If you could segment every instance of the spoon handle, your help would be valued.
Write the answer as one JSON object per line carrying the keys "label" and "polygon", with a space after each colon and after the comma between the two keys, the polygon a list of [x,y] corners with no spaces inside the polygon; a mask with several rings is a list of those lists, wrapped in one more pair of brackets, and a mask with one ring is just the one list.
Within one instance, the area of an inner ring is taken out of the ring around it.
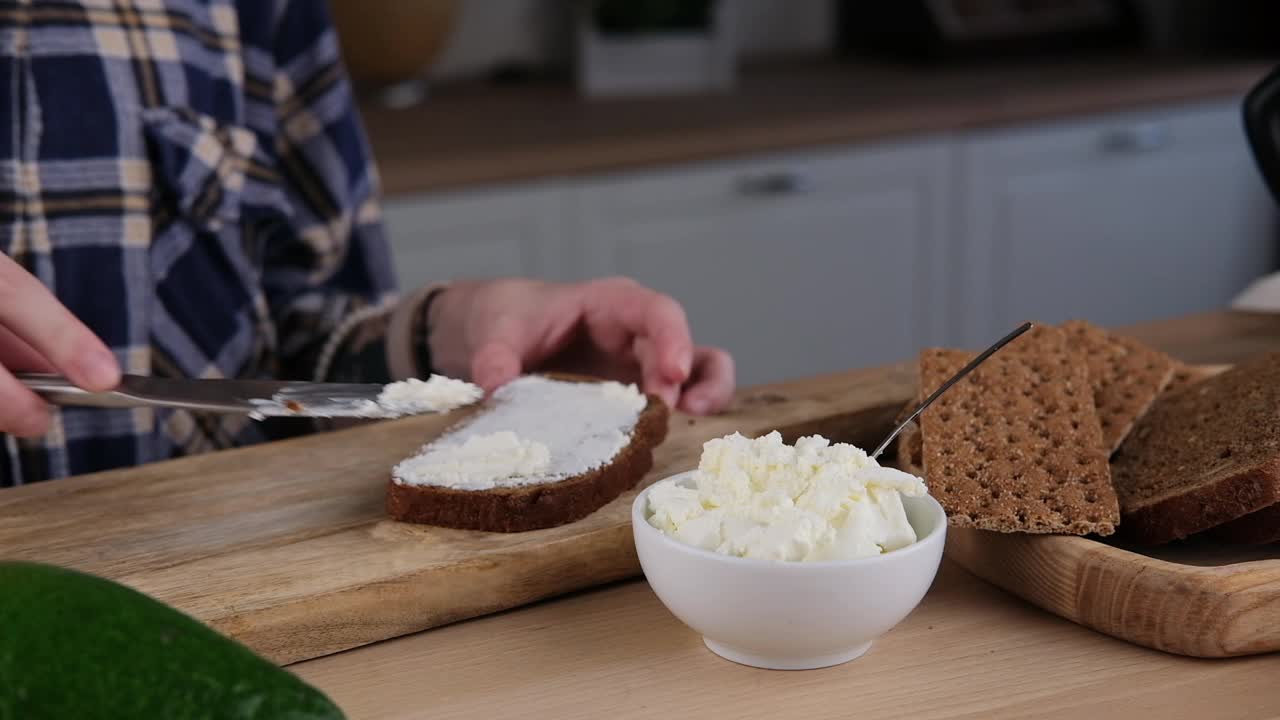
{"label": "spoon handle", "polygon": [[926,399],[884,439],[871,455],[872,460],[878,458],[903,429],[926,409],[931,404],[952,386],[968,374],[997,351],[1016,338],[1032,328],[1032,322],[1026,322],[1003,337],[976,357],[943,384]]}

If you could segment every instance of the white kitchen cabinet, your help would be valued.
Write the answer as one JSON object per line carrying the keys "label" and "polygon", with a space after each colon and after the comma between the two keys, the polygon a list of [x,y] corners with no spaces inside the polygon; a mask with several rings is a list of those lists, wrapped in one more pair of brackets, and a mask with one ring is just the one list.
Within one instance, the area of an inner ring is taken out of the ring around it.
{"label": "white kitchen cabinet", "polygon": [[1241,124],[1238,98],[1223,101],[1096,117],[1082,121],[998,129],[969,135],[960,140],[957,227],[963,231],[949,246],[948,264],[956,270],[947,322],[953,330],[950,341],[974,346],[992,340],[1024,318],[1053,322],[1079,316],[1105,324],[1125,324],[1221,308],[1252,279],[1273,269],[1277,245],[1274,205],[1249,154]]}
{"label": "white kitchen cabinet", "polygon": [[1249,154],[1240,124],[1238,98],[1218,101],[861,146],[837,146],[640,171],[395,199],[386,206],[387,224],[403,287],[452,278],[516,275],[565,280],[618,274],[631,276],[683,302],[698,341],[724,346],[734,353],[743,383],[755,383],[907,359],[927,344],[982,346],[1024,319],[1054,322],[1077,316],[1113,326],[1220,308],[1256,277],[1274,269],[1277,252],[1276,211]]}
{"label": "white kitchen cabinet", "polygon": [[411,288],[434,282],[462,278],[488,278],[513,275],[551,279],[568,279],[573,276],[572,263],[564,254],[564,221],[563,194],[554,183],[536,183],[519,186],[397,198],[384,204],[385,223],[401,287]]}
{"label": "white kitchen cabinet", "polygon": [[900,360],[912,355],[939,330],[933,323],[942,316],[938,257],[947,223],[950,146],[944,137],[890,145],[827,149],[595,179],[576,184],[570,203],[574,254],[581,254],[587,275],[625,274],[677,298],[685,307],[698,342],[721,345],[734,353],[742,383],[757,383]]}

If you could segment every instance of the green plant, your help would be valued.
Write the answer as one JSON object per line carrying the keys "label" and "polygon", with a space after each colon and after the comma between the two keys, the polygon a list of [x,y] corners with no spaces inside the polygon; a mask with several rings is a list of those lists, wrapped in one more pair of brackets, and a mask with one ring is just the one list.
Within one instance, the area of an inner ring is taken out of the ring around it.
{"label": "green plant", "polygon": [[597,29],[603,34],[633,34],[649,32],[705,30],[711,23],[711,16],[716,0],[595,0],[592,9],[592,18]]}
{"label": "green plant", "polygon": [[343,720],[343,712],[320,691],[240,644],[176,609],[116,581],[53,565],[0,560],[0,720],[87,720],[123,718],[179,720]]}

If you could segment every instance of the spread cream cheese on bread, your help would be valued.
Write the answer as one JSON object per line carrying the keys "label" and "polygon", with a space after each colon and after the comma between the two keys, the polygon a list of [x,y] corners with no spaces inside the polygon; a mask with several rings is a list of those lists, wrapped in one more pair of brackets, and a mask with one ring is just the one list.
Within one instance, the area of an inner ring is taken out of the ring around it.
{"label": "spread cream cheese on bread", "polygon": [[492,406],[423,448],[420,453],[398,464],[392,472],[394,481],[403,485],[437,486],[463,490],[483,490],[553,482],[580,475],[608,464],[628,443],[637,422],[649,399],[634,386],[612,382],[573,382],[528,375],[508,383],[493,394]]}
{"label": "spread cream cheese on bread", "polygon": [[394,472],[395,476],[410,484],[431,484],[461,489],[489,489],[508,479],[537,477],[546,473],[550,468],[551,457],[549,448],[545,444],[521,438],[508,430],[486,435],[473,435],[456,445],[444,445],[399,463]]}
{"label": "spread cream cheese on bread", "polygon": [[927,494],[922,479],[891,468],[882,467],[859,448],[817,436],[801,437],[794,446],[785,445],[776,431],[758,439],[748,439],[737,433],[707,442],[691,484],[668,482],[654,487],[648,494],[648,523],[674,539],[699,548],[739,557],[786,561],[830,561],[877,555],[912,544],[918,539],[906,516],[901,497]]}

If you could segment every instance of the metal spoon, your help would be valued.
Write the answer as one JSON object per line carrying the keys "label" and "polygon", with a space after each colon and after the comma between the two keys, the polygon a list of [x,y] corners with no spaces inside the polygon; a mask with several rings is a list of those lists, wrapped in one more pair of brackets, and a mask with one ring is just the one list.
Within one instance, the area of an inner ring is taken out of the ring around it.
{"label": "metal spoon", "polygon": [[1032,322],[1026,322],[999,340],[976,357],[943,384],[926,399],[881,442],[871,455],[872,460],[878,458],[904,428],[918,416],[931,404],[952,386],[968,374],[997,351],[1016,338],[1032,328]]}

